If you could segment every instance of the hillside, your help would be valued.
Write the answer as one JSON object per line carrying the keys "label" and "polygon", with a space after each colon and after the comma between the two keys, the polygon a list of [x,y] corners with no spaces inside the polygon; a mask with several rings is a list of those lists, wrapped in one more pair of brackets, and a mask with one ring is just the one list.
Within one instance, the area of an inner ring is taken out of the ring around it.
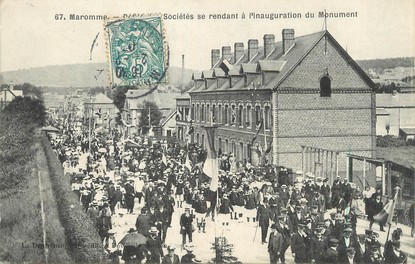
{"label": "hillside", "polygon": [[393,58],[381,59],[363,60],[359,60],[355,61],[365,70],[366,73],[370,69],[374,70],[377,74],[381,74],[383,73],[385,69],[392,69],[398,67],[414,67],[414,57],[404,57],[400,58]]}
{"label": "hillside", "polygon": [[[104,63],[90,63],[86,64],[57,65],[6,72],[0,73],[4,84],[12,82],[16,84],[27,82],[37,86],[60,87],[103,87],[108,86],[108,66]],[[178,86],[181,84],[182,74],[182,68],[170,67],[168,70],[168,82],[173,85]],[[191,80],[193,70],[185,69],[184,76],[185,85]]]}

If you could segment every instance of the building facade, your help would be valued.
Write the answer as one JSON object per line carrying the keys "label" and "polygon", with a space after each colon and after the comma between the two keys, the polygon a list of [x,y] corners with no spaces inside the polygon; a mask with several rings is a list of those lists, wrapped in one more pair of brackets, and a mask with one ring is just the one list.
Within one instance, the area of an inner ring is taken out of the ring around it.
{"label": "building facade", "polygon": [[[317,166],[326,166],[319,171],[333,174],[347,170],[346,153],[372,157],[375,146],[376,126],[375,96],[373,92],[375,85],[327,30],[304,36],[296,37],[293,29],[283,29],[281,41],[276,42],[273,34],[264,35],[262,47],[256,39],[250,39],[246,50],[243,43],[235,43],[233,53],[228,45],[221,50],[215,49],[211,52],[211,69],[193,76],[194,86],[189,90],[191,115],[194,131],[191,140],[203,146],[206,140],[203,126],[210,124],[218,125],[215,145],[217,150],[228,153],[233,153],[239,161],[250,160],[255,164],[266,162],[299,170],[315,172]],[[328,170],[328,166],[335,169]]]}

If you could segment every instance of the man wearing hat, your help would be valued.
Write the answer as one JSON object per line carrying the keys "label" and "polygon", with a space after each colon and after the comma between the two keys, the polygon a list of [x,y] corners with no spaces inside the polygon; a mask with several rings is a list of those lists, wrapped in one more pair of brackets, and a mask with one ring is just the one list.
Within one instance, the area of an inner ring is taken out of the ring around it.
{"label": "man wearing hat", "polygon": [[164,256],[164,254],[162,248],[162,244],[160,239],[158,235],[160,233],[159,232],[155,226],[152,226],[148,231],[149,235],[148,235],[146,244],[148,252],[149,257],[148,258],[149,263],[155,263],[159,264],[160,262],[160,258]]}
{"label": "man wearing hat", "polygon": [[384,256],[385,258],[385,263],[406,263],[407,259],[407,255],[401,251],[400,247],[400,243],[402,243],[398,240],[395,240],[391,242],[391,247],[385,248]]}
{"label": "man wearing hat", "polygon": [[291,215],[291,216],[292,232],[296,233],[298,229],[298,225],[303,222],[306,218],[302,211],[302,207],[300,205],[296,205],[295,208],[295,213]]}
{"label": "man wearing hat", "polygon": [[323,228],[319,227],[318,226],[315,230],[315,234],[312,238],[311,241],[311,256],[312,262],[317,263],[323,263],[327,249],[328,245],[327,246],[327,241],[325,237],[323,237],[322,232]]}
{"label": "man wearing hat", "polygon": [[296,263],[307,263],[311,261],[311,255],[306,253],[309,251],[311,240],[310,242],[310,238],[305,232],[305,227],[304,223],[299,223],[297,227],[297,232],[292,236],[291,241],[291,246],[292,256],[293,256]]}
{"label": "man wearing hat", "polygon": [[262,244],[266,243],[266,239],[269,225],[271,217],[271,210],[268,204],[268,198],[264,197],[263,202],[258,208],[257,210],[257,214],[258,224],[261,228],[261,232]]}
{"label": "man wearing hat", "polygon": [[90,218],[93,222],[96,227],[97,225],[97,220],[99,212],[98,209],[98,205],[97,201],[94,200],[90,205],[88,208],[86,213]]}
{"label": "man wearing hat", "polygon": [[280,252],[279,256],[281,263],[285,263],[285,253],[288,248],[291,244],[291,228],[290,224],[289,219],[285,214],[282,209],[287,210],[283,208],[279,211],[282,213],[277,217],[278,219],[276,223],[276,228],[278,232],[282,235],[283,239],[283,243]]}
{"label": "man wearing hat", "polygon": [[357,237],[357,242],[355,248],[356,253],[355,254],[355,263],[364,263],[363,260],[364,260],[363,258],[366,251],[366,235],[364,234],[358,234]]}
{"label": "man wearing hat", "polygon": [[134,204],[135,192],[133,184],[132,185],[133,181],[127,181],[126,185],[125,186],[125,200],[127,209],[127,213],[133,214]]}
{"label": "man wearing hat", "polygon": [[331,207],[333,208],[337,208],[338,202],[340,198],[339,196],[341,188],[341,178],[338,174],[336,178],[333,182],[331,189]]}
{"label": "man wearing hat", "polygon": [[189,264],[200,263],[201,261],[195,258],[197,257],[193,254],[194,248],[194,247],[192,243],[189,243],[184,245],[184,249],[185,249],[187,253],[186,254],[182,256],[181,260],[181,264]]}
{"label": "man wearing hat", "polygon": [[287,188],[287,186],[288,185],[284,184],[283,185],[282,184],[279,192],[279,196],[281,200],[284,207],[286,207],[288,203],[289,197],[290,197],[289,192]]}
{"label": "man wearing hat", "polygon": [[326,262],[329,263],[334,263],[332,264],[340,263],[338,257],[337,247],[339,242],[337,239],[333,238],[329,240],[329,243],[330,247],[327,249],[326,254]]}
{"label": "man wearing hat", "polygon": [[339,261],[342,262],[347,263],[347,259],[348,257],[346,249],[349,248],[356,248],[357,246],[357,241],[356,237],[352,234],[352,230],[350,227],[346,227],[348,228],[345,228],[341,237],[339,240],[339,244],[337,250],[339,254]]}
{"label": "man wearing hat", "polygon": [[323,197],[325,201],[325,206],[328,210],[329,209],[331,208],[330,201],[330,196],[331,190],[330,186],[328,182],[329,182],[328,178],[324,178],[326,179],[323,179],[323,184],[320,188],[320,192]]}
{"label": "man wearing hat", "polygon": [[141,209],[141,214],[137,217],[135,226],[138,232],[139,233],[145,236],[147,236],[148,235],[148,231],[150,228],[151,227],[150,222],[150,218],[148,214],[146,206]]}
{"label": "man wearing hat", "polygon": [[190,213],[190,208],[185,208],[185,212],[181,215],[180,220],[180,228],[181,228],[180,232],[182,235],[182,246],[186,244],[186,236],[188,236],[189,240],[189,242],[192,242],[192,235],[193,229],[192,227],[193,217]]}
{"label": "man wearing hat", "polygon": [[355,256],[356,252],[354,248],[352,247],[350,247],[346,249],[346,258],[343,263],[354,264],[355,262]]}
{"label": "man wearing hat", "polygon": [[283,245],[283,236],[277,230],[277,225],[272,223],[271,228],[271,232],[269,238],[268,248],[268,252],[270,257],[270,263],[272,264],[276,264],[280,256]]}
{"label": "man wearing hat", "polygon": [[175,245],[172,244],[167,247],[168,254],[163,257],[161,264],[180,264],[180,261],[179,256],[174,253],[176,248]]}

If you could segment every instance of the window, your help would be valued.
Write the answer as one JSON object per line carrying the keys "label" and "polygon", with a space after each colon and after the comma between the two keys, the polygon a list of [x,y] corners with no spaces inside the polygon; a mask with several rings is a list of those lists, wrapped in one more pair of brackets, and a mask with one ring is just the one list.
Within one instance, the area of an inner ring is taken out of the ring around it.
{"label": "window", "polygon": [[242,161],[244,158],[244,153],[243,149],[244,150],[243,144],[241,141],[240,144],[238,156],[239,161]]}
{"label": "window", "polygon": [[195,120],[195,106],[196,105],[192,104],[191,113],[191,119],[194,120]]}
{"label": "window", "polygon": [[224,109],[224,113],[223,120],[224,124],[228,124],[228,114],[229,110],[228,107],[229,109],[228,105],[225,105]]}
{"label": "window", "polygon": [[323,76],[320,80],[320,96],[323,97],[331,97],[331,79],[326,75],[327,76]]}
{"label": "window", "polygon": [[237,119],[238,117],[238,126],[243,126],[243,107],[241,104],[239,107],[238,114]]}
{"label": "window", "polygon": [[247,127],[251,127],[252,119],[252,108],[249,104],[246,109],[246,125]]}
{"label": "window", "polygon": [[204,105],[201,105],[201,110],[200,121],[203,122],[205,121],[205,110]]}
{"label": "window", "polygon": [[261,113],[261,109],[260,106],[256,106],[255,109],[255,117],[256,125],[259,126],[260,126],[261,122],[262,122],[261,117],[262,117]]}
{"label": "window", "polygon": [[216,123],[216,106],[214,105],[212,105],[212,122],[215,123]]}
{"label": "window", "polygon": [[201,145],[202,149],[204,149],[205,145],[205,138],[204,134],[202,134]]}
{"label": "window", "polygon": [[210,106],[208,103],[206,106],[206,119],[204,119],[208,122],[212,121],[210,119],[211,114],[210,113]]}
{"label": "window", "polygon": [[270,129],[270,108],[269,106],[265,106],[264,111],[265,112],[264,115],[265,115],[264,120],[265,129]]}
{"label": "window", "polygon": [[200,117],[199,106],[197,103],[196,108],[196,116],[195,120],[198,121],[200,120]]}
{"label": "window", "polygon": [[232,105],[231,116],[231,124],[234,125],[236,124],[237,119],[236,106],[234,105]]}
{"label": "window", "polygon": [[218,120],[218,123],[222,123],[223,122],[222,117],[222,105],[219,105],[218,108],[218,118],[217,116]]}

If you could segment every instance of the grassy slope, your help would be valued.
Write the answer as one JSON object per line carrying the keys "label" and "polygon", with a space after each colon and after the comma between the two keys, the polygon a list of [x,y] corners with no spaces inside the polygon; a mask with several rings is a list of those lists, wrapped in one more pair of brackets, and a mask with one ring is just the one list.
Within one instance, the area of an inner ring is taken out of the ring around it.
{"label": "grassy slope", "polygon": [[[38,163],[40,165],[45,165],[45,158],[42,150],[38,144],[36,145],[37,155],[33,161],[24,165],[28,168],[33,168],[32,173],[29,172],[27,188],[22,188],[20,192],[0,199],[0,209],[1,215],[0,228],[0,232],[2,239],[0,239],[0,260],[15,262],[27,262],[44,263],[45,259],[44,252],[42,247],[43,243],[42,221],[40,211],[39,181],[36,168]],[[66,251],[64,230],[60,223],[56,206],[51,187],[51,183],[48,175],[43,172],[41,178],[43,190],[42,195],[44,202],[44,210],[46,217],[47,244],[61,245],[61,248],[49,248],[49,262],[56,263],[68,262],[70,259]]]}

